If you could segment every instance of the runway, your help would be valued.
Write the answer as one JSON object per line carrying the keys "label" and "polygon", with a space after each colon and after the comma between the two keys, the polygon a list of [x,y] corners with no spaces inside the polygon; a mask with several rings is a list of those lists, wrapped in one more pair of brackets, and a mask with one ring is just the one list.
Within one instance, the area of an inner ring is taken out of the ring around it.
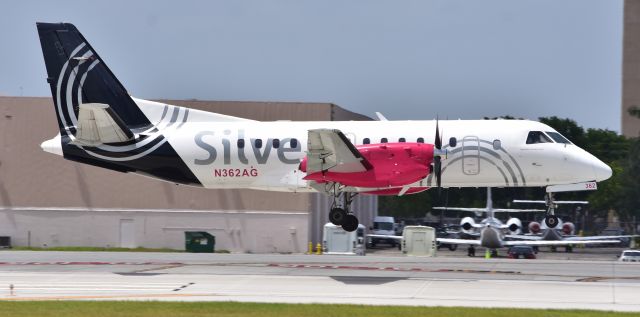
{"label": "runway", "polygon": [[0,256],[0,300],[146,300],[278,302],[283,303],[341,303],[387,305],[501,307],[617,310],[618,311],[640,311],[640,263],[622,263],[611,260],[520,260],[449,257],[430,258],[381,255],[365,256],[222,254],[86,252],[51,252],[1,251]]}

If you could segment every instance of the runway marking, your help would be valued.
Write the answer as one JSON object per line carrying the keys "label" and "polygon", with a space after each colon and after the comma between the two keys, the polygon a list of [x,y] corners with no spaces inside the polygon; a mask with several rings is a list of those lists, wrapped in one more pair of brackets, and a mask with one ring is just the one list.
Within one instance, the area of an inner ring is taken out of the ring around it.
{"label": "runway marking", "polygon": [[168,297],[193,297],[218,296],[215,294],[197,294],[175,293],[170,293],[168,294],[143,294],[121,295],[77,295],[55,296],[47,296],[21,297],[17,296],[11,297],[0,297],[0,301],[36,301],[59,300],[93,299],[119,299],[147,297],[155,298]]}
{"label": "runway marking", "polygon": [[196,284],[192,282],[187,284],[186,284],[179,287],[175,289],[172,290],[175,292],[180,291],[191,285],[192,285]]}
{"label": "runway marking", "polygon": [[267,265],[269,267],[312,269],[337,269],[360,270],[386,271],[409,272],[438,272],[449,273],[447,272],[456,273],[479,273],[502,274],[523,274],[518,271],[483,270],[467,269],[438,269],[416,268],[385,267],[354,266],[336,265],[319,265],[297,264],[284,264],[272,263]]}
{"label": "runway marking", "polygon": [[62,261],[57,262],[0,262],[0,265],[5,266],[31,265],[137,265],[161,265],[170,267],[171,266],[179,266],[184,265],[184,263],[176,262],[120,262],[110,262],[88,261],[74,261],[70,262]]}
{"label": "runway marking", "polygon": [[[528,273],[523,273],[519,271],[488,270],[468,269],[438,269],[416,268],[382,267],[356,266],[332,265],[319,265],[297,264],[282,264],[272,263],[266,265],[269,267],[273,267],[299,269],[333,269],[337,270],[341,269],[354,270],[384,271],[407,272],[419,272],[442,273],[496,274],[552,277],[567,277],[566,275],[552,274]],[[616,279],[631,280],[640,280],[640,276],[612,276],[608,277],[604,276],[597,276],[593,277],[586,277],[576,278],[575,282],[597,282]]]}
{"label": "runway marking", "polygon": [[640,276],[636,276],[628,277],[630,276],[619,277],[613,276],[615,277],[596,276],[598,277],[589,277],[577,279],[576,282],[597,282],[609,280],[614,280],[618,279],[625,280],[640,280]]}
{"label": "runway marking", "polygon": [[[158,267],[155,267],[137,270],[132,271],[131,273],[141,274],[145,274],[146,272],[153,271],[165,270],[184,266],[184,264],[173,263],[175,264],[166,265]],[[146,273],[149,274],[156,274],[154,273]]]}

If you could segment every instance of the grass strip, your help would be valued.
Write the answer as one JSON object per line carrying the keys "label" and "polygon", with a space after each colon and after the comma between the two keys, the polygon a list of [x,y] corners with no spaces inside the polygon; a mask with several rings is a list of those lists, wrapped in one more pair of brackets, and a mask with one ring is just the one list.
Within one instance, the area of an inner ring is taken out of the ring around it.
{"label": "grass strip", "polygon": [[408,317],[412,316],[447,317],[511,317],[515,316],[544,317],[640,316],[638,313],[628,313],[582,310],[509,309],[503,308],[424,307],[389,306],[344,305],[314,304],[275,304],[253,303],[223,302],[190,302],[124,301],[29,301],[23,302],[0,302],[0,316],[92,316],[96,317],[105,316],[151,316],[155,317],[172,316],[218,316],[241,317],[245,316],[258,317],[298,317],[302,316],[321,317],[350,317],[359,316],[376,317],[397,316]]}

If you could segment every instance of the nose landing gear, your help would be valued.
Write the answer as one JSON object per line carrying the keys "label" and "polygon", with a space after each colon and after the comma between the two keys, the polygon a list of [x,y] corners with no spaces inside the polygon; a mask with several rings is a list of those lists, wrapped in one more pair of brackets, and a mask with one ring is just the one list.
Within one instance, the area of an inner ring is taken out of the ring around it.
{"label": "nose landing gear", "polygon": [[544,219],[544,222],[547,227],[551,229],[555,229],[558,225],[559,223],[559,219],[555,214],[556,205],[554,199],[553,194],[554,193],[550,192],[545,196],[545,202],[548,207],[548,209],[546,215]]}

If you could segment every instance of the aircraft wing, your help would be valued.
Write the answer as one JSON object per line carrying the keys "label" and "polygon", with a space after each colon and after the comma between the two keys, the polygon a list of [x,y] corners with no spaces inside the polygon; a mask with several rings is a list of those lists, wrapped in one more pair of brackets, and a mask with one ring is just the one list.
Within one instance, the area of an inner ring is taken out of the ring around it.
{"label": "aircraft wing", "polygon": [[615,239],[627,238],[636,237],[633,235],[609,236],[588,236],[584,237],[578,236],[563,236],[563,240],[542,240],[541,235],[507,235],[504,237],[511,239],[522,241],[568,241],[574,243],[577,241],[603,241],[601,240],[614,241],[612,242],[598,242],[601,243],[617,243],[620,241]]}
{"label": "aircraft wing", "polygon": [[432,209],[450,211],[460,211],[479,212],[485,212],[488,210],[485,208],[475,208],[455,207],[432,207]]}
{"label": "aircraft wing", "polygon": [[591,241],[608,240],[626,238],[633,238],[638,236],[636,235],[621,235],[617,236],[577,236],[567,237],[563,238],[566,240],[573,241]]}
{"label": "aircraft wing", "polygon": [[365,235],[368,237],[376,238],[387,239],[402,240],[403,238],[403,236],[387,235],[369,234]]}
{"label": "aircraft wing", "polygon": [[[520,203],[547,204],[547,202],[543,200],[513,200],[514,203]],[[553,201],[554,204],[589,204],[589,202],[587,201]]]}
{"label": "aircraft wing", "polygon": [[465,245],[481,245],[481,241],[480,240],[466,239],[443,238],[436,238],[436,241],[442,243],[448,244]]}
{"label": "aircraft wing", "polygon": [[[433,207],[431,208],[436,210],[455,211],[460,211],[477,212],[475,213],[482,212],[487,212],[487,209],[485,208],[450,207]],[[544,212],[547,210],[539,209],[512,209],[496,208],[491,210],[494,212],[504,212],[508,213],[529,212]]]}
{"label": "aircraft wing", "polygon": [[361,154],[349,140],[340,130],[334,129],[313,129],[308,131],[307,171],[308,174],[327,171],[342,173],[363,172],[374,168]]}
{"label": "aircraft wing", "polygon": [[516,213],[523,212],[546,212],[546,210],[540,209],[511,209],[497,208],[492,210],[495,212]]}
{"label": "aircraft wing", "polygon": [[568,240],[538,240],[536,241],[531,240],[527,241],[504,241],[501,243],[505,246],[523,245],[534,246],[557,246],[576,245],[597,244],[620,243],[620,240],[591,240],[587,241],[583,240],[582,241]]}

